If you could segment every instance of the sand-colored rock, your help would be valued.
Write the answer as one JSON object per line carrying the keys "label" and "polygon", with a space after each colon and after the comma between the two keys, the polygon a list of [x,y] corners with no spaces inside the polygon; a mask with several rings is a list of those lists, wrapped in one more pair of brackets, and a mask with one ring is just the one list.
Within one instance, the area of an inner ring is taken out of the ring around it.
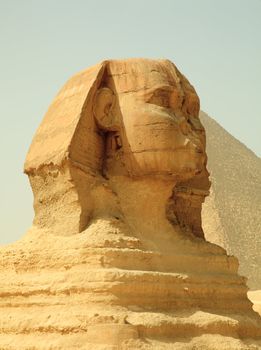
{"label": "sand-colored rock", "polygon": [[212,183],[210,195],[204,203],[202,215],[203,219],[203,226],[206,238],[212,242],[220,245],[226,249],[229,254],[233,254],[239,259],[240,265],[239,273],[248,277],[248,284],[251,289],[261,289],[261,176],[261,159],[245,146],[226,131],[216,122],[203,112],[200,112],[200,118],[206,129],[208,162],[208,168],[210,172],[210,178]]}
{"label": "sand-colored rock", "polygon": [[35,218],[33,226],[22,240],[0,250],[0,349],[7,349],[227,349],[261,349],[261,321],[248,299],[245,279],[237,274],[238,262],[236,258],[227,255],[224,249],[205,240],[201,224],[201,207],[210,185],[206,168],[205,132],[198,117],[199,99],[194,89],[172,63],[166,60],[134,60],[106,61],[74,76],[61,90],[50,107],[32,142],[25,164],[25,171],[29,176],[34,195]]}
{"label": "sand-colored rock", "polygon": [[261,290],[257,290],[253,291],[249,291],[248,294],[249,299],[253,302],[254,306],[253,304],[253,309],[261,315]]}

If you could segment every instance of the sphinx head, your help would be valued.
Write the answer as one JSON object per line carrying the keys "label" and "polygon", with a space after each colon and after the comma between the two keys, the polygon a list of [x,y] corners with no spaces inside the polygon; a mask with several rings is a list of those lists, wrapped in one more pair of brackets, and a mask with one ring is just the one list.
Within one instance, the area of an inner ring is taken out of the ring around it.
{"label": "sphinx head", "polygon": [[29,176],[34,194],[35,225],[49,228],[53,231],[71,234],[85,229],[92,218],[98,215],[111,215],[120,208],[113,202],[110,190],[106,184],[107,179],[119,177],[134,179],[152,178],[179,184],[197,184],[197,179],[201,179],[198,183],[202,184],[202,178],[206,179],[204,187],[208,187],[208,174],[206,170],[205,133],[198,117],[199,109],[199,99],[194,89],[186,79],[170,61],[164,60],[130,59],[132,60],[106,61],[76,75],[68,81],[55,98],[35,135],[26,159],[25,171]]}
{"label": "sphinx head", "polygon": [[184,77],[171,62],[164,60],[138,60],[115,61],[108,62],[101,87],[97,90],[93,104],[94,117],[98,126],[105,135],[105,155],[104,170],[112,175],[118,175],[123,174],[136,177],[143,176],[163,176],[172,177],[179,182],[189,179],[202,172],[206,162],[204,130],[198,118],[199,108],[199,99],[194,89]]}

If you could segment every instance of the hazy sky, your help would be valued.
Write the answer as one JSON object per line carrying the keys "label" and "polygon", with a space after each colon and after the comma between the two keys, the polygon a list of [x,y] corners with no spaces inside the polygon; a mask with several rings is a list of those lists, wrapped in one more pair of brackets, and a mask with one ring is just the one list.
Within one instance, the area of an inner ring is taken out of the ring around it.
{"label": "hazy sky", "polygon": [[111,0],[0,0],[0,47],[1,51],[0,80],[1,137],[0,142],[2,156],[0,176],[1,183],[0,208],[0,245],[20,238],[30,226],[33,216],[31,191],[26,176],[22,174],[24,159],[34,133],[48,107],[58,90],[72,74],[104,59],[133,57],[170,58],[194,85],[201,99],[201,108],[214,118],[234,136],[244,143],[258,155],[261,154],[261,0]]}

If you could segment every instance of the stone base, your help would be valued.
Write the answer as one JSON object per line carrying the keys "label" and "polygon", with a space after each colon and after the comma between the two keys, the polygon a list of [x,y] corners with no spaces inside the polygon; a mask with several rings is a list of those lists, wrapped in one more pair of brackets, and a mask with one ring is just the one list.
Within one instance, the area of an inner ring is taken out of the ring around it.
{"label": "stone base", "polygon": [[65,349],[198,349],[261,349],[261,319],[252,309],[252,304],[247,298],[247,290],[244,278],[237,275],[238,264],[236,258],[227,256],[223,249],[199,239],[194,241],[173,239],[173,254],[166,254],[159,250],[149,250],[141,238],[130,235],[124,223],[117,219],[95,220],[82,234],[66,237],[56,237],[49,233],[34,228],[20,241],[1,250],[0,261],[0,349],[38,350]]}

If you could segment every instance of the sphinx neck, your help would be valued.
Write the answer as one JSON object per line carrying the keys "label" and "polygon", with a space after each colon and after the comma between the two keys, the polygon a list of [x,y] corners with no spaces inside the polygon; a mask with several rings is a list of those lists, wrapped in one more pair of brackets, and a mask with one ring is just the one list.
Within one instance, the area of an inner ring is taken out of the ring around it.
{"label": "sphinx neck", "polygon": [[171,181],[147,178],[135,180],[128,177],[112,177],[110,180],[111,186],[116,193],[119,199],[122,213],[125,221],[131,228],[135,235],[139,235],[143,238],[146,238],[158,243],[161,240],[172,239],[175,234],[175,228],[167,218],[167,213],[168,203],[173,191],[175,184]]}

